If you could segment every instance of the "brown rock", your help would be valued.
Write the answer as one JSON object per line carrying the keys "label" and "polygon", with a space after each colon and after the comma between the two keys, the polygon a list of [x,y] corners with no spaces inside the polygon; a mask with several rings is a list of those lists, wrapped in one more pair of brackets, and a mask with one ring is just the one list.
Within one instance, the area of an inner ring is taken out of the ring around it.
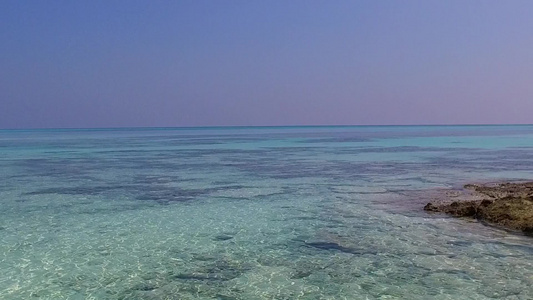
{"label": "brown rock", "polygon": [[424,210],[429,211],[438,212],[439,210],[439,208],[433,204],[432,203],[428,203],[424,206]]}
{"label": "brown rock", "polygon": [[505,183],[481,185],[479,184],[468,184],[464,186],[465,190],[462,195],[450,197],[451,193],[443,193],[442,199],[439,199],[438,204],[430,203],[426,204],[424,210],[432,212],[440,212],[449,214],[458,217],[470,217],[478,219],[488,223],[504,227],[509,229],[522,231],[526,234],[533,235],[533,182],[517,183],[509,183]]}

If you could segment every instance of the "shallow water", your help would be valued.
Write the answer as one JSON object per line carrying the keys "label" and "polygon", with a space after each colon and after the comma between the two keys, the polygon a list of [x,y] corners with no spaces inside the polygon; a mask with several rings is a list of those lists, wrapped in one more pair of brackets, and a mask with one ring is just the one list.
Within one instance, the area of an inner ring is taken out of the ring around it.
{"label": "shallow water", "polygon": [[472,222],[427,214],[420,209],[425,189],[459,186],[470,181],[533,178],[533,126],[365,126],[359,127],[298,127],[157,129],[0,131],[0,299],[288,299],[533,299],[533,239]]}

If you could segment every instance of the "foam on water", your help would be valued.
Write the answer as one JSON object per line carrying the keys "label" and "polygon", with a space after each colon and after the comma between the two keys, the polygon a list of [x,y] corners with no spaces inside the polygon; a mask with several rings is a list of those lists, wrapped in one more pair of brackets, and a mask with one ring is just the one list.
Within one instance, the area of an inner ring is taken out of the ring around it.
{"label": "foam on water", "polygon": [[425,214],[419,205],[424,200],[405,197],[412,191],[438,187],[454,187],[469,181],[501,179],[531,179],[533,162],[533,126],[437,127],[320,127],[66,131],[0,131],[0,299],[15,299],[243,299],[533,299],[533,247],[531,239],[473,222]]}

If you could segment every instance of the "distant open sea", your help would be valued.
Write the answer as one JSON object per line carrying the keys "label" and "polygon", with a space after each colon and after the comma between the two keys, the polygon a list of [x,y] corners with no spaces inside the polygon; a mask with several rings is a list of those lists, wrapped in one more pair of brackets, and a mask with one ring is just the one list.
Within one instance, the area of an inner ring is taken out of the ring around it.
{"label": "distant open sea", "polygon": [[507,126],[381,126],[315,127],[253,127],[62,130],[0,130],[0,299],[385,299],[533,299],[533,239],[469,221],[428,214],[422,210],[425,189],[454,188],[473,181],[533,180],[533,125]]}

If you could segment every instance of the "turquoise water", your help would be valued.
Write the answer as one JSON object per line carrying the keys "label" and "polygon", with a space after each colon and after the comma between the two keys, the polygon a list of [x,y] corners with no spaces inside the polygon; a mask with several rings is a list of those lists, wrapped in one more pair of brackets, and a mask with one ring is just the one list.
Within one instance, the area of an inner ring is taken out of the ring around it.
{"label": "turquoise water", "polygon": [[533,179],[533,126],[450,126],[179,128],[100,130],[3,130],[0,135],[0,299],[413,299],[533,299],[533,239],[473,222],[427,214],[421,210],[426,189],[456,187],[466,182],[505,179]]}

